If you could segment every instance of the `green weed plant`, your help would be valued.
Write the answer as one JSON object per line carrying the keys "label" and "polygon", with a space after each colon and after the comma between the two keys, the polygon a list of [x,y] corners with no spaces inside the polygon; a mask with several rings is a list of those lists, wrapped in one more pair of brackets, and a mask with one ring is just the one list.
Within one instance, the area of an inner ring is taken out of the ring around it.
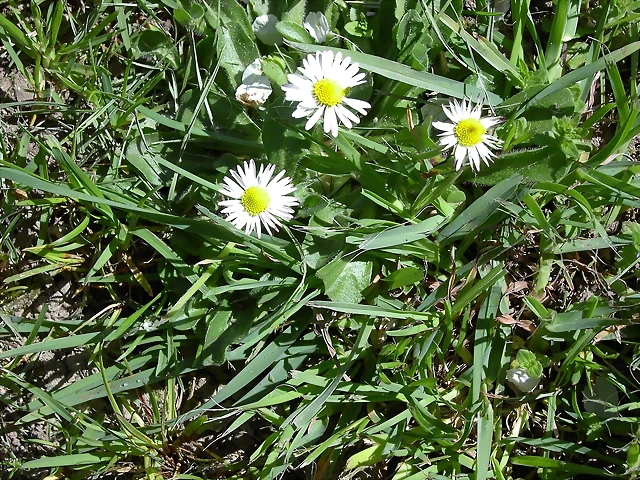
{"label": "green weed plant", "polygon": [[[37,458],[21,458],[9,449],[0,464],[8,476],[35,475],[39,478],[258,479],[298,478],[475,479],[636,478],[639,468],[638,423],[640,350],[638,332],[640,237],[640,185],[635,138],[640,132],[638,93],[638,1],[587,2],[582,0],[473,2],[428,0],[337,1],[321,0],[183,0],[91,2],[92,6],[61,0],[5,1],[0,13],[3,71],[22,75],[32,85],[33,101],[10,100],[1,105],[0,184],[0,303],[0,339],[12,343],[0,353],[0,401],[16,420],[3,420],[4,430],[23,432],[33,421],[47,425],[49,439],[32,439],[51,453]],[[281,89],[309,55],[329,51],[357,62],[366,79],[344,94],[371,104],[352,129],[342,125],[336,138],[292,115],[296,107]],[[222,214],[224,179],[249,159],[285,172],[295,187],[295,216],[272,235],[248,234]],[[448,121],[442,110],[453,99],[484,103],[483,115],[501,119],[490,132],[503,142],[488,166],[456,168],[452,152],[443,150],[434,123]],[[61,277],[71,283],[79,314],[59,320],[19,314],[11,305],[28,292]],[[52,388],[28,373],[44,351],[64,355],[75,348],[90,356],[85,377]],[[263,103],[235,98],[246,68],[256,60],[272,91]],[[515,360],[543,379],[533,391],[522,393],[505,379]],[[273,45],[257,38],[253,23],[264,14],[276,17]],[[329,28],[322,43],[303,25],[310,12],[322,12]],[[206,395],[194,388],[199,377],[211,388]]]}

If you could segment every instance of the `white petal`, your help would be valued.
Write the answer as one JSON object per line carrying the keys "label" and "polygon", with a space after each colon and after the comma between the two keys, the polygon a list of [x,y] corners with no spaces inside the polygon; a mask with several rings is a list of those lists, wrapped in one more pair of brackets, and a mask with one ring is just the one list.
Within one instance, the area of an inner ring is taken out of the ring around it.
{"label": "white petal", "polygon": [[357,124],[359,124],[360,120],[355,114],[348,109],[342,105],[338,105],[336,106],[337,110],[341,111],[344,116],[349,119],[352,123]]}
{"label": "white petal", "polygon": [[496,125],[502,122],[502,118],[498,117],[488,117],[480,119],[480,122],[485,129],[488,129],[495,125]]}
{"label": "white petal", "polygon": [[218,202],[219,205],[224,207],[226,206],[227,208],[232,207],[242,206],[242,205],[239,199],[230,199],[228,200],[223,200]]}
{"label": "white petal", "polygon": [[273,174],[275,169],[275,165],[271,164],[265,167],[263,165],[261,168],[261,172],[258,176],[258,185],[264,188],[268,185],[271,178]]}
{"label": "white petal", "polygon": [[245,231],[246,234],[249,235],[251,234],[255,227],[255,223],[253,219],[250,216],[247,220]]}
{"label": "white petal", "polygon": [[433,127],[438,129],[447,133],[453,133],[455,126],[454,124],[450,123],[434,121],[432,124]]}
{"label": "white petal", "polygon": [[292,114],[293,119],[294,118],[303,118],[307,117],[315,112],[316,109],[309,109],[304,107],[300,105],[298,105],[296,109]]}
{"label": "white petal", "polygon": [[442,106],[442,109],[445,114],[452,122],[457,123],[458,121],[458,116],[454,114],[452,110],[449,109],[454,107],[451,103],[450,108],[445,107],[447,106]]}
{"label": "white petal", "polygon": [[335,113],[334,107],[329,107],[325,109],[324,120],[324,132],[327,133],[331,132],[333,137],[337,137],[338,133],[338,124]]}
{"label": "white petal", "polygon": [[336,105],[335,110],[335,112],[337,116],[340,120],[348,129],[352,128],[353,124],[349,118],[344,113],[349,111],[341,105]]}
{"label": "white petal", "polygon": [[309,72],[314,75],[318,79],[323,78],[323,70],[321,60],[322,60],[322,56],[321,52],[316,52],[315,56],[311,55],[307,56]]}
{"label": "white petal", "polygon": [[469,103],[470,115],[471,118],[474,118],[479,120],[481,117],[481,113],[483,105],[483,101],[480,101],[476,106],[472,108],[472,106],[471,102]]}
{"label": "white petal", "polygon": [[472,168],[473,171],[474,169],[477,173],[480,169],[480,158],[477,149],[474,147],[470,147],[472,148],[468,148],[468,154]]}
{"label": "white petal", "polygon": [[486,146],[481,143],[476,146],[479,155],[482,160],[488,165],[489,165],[489,161],[495,156]]}
{"label": "white petal", "polygon": [[354,76],[342,76],[339,80],[339,82],[343,88],[349,88],[365,83],[365,73],[361,72]]}
{"label": "white petal", "polygon": [[325,73],[331,71],[332,66],[334,58],[334,56],[333,51],[328,50],[328,51],[321,52],[321,65],[323,73]]}
{"label": "white petal", "polygon": [[224,177],[223,181],[226,185],[219,191],[223,195],[232,198],[240,198],[244,192],[244,189],[228,177]]}
{"label": "white petal", "polygon": [[464,161],[467,156],[467,148],[464,147],[460,145],[457,145],[454,151],[456,170],[460,170],[463,164],[464,166]]}
{"label": "white petal", "polygon": [[231,170],[230,172],[233,178],[238,185],[244,190],[249,187],[245,184],[244,176],[239,175],[242,171],[240,167],[236,170]]}
{"label": "white petal", "polygon": [[324,42],[329,31],[328,21],[322,12],[310,12],[306,17],[304,21],[303,25],[313,38],[316,42],[320,43]]}
{"label": "white petal", "polygon": [[350,110],[342,105],[336,105],[336,113],[339,119],[344,123],[347,128],[351,128],[355,124],[360,123],[360,119]]}
{"label": "white petal", "polygon": [[271,236],[272,228],[274,232],[278,230],[278,225],[277,220],[273,215],[268,212],[270,211],[264,211],[260,216],[262,222],[269,233]]}
{"label": "white petal", "polygon": [[466,99],[462,99],[461,103],[457,103],[458,113],[461,116],[468,117],[468,107],[466,101]]}
{"label": "white petal", "polygon": [[457,144],[457,138],[453,135],[446,135],[446,134],[440,137],[439,144],[446,150],[452,147]]}
{"label": "white petal", "polygon": [[495,149],[501,148],[503,146],[504,142],[496,137],[495,137],[491,135],[484,134],[482,137],[482,141],[488,146]]}
{"label": "white petal", "polygon": [[311,90],[313,87],[313,82],[307,78],[301,76],[296,74],[288,74],[287,79],[295,86],[306,89]]}
{"label": "white petal", "polygon": [[342,57],[342,53],[340,52],[336,52],[334,60],[331,68],[334,72],[340,69],[343,60]]}
{"label": "white petal", "polygon": [[367,115],[367,110],[371,108],[371,105],[367,102],[360,100],[347,97],[344,97],[342,102],[351,107],[363,115]]}
{"label": "white petal", "polygon": [[283,170],[276,175],[276,176],[271,179],[266,188],[271,188],[272,186],[276,187],[279,183],[279,182],[283,181],[287,183],[291,183],[289,177],[282,178],[287,173]]}
{"label": "white petal", "polygon": [[323,107],[319,108],[314,112],[306,123],[305,126],[305,130],[310,130],[318,121],[322,115],[325,109],[324,105]]}

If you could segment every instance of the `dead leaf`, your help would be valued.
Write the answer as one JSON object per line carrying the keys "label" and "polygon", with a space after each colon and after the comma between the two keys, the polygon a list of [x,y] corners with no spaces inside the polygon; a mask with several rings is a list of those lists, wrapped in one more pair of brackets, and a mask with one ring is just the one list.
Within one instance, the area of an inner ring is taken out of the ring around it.
{"label": "dead leaf", "polygon": [[529,320],[518,320],[514,319],[511,315],[506,314],[504,315],[497,316],[497,320],[501,323],[505,325],[516,325],[531,333],[535,332],[535,326],[533,322]]}
{"label": "dead leaf", "polygon": [[503,295],[504,296],[519,292],[523,290],[528,289],[529,287],[528,283],[523,281],[517,281],[515,282],[510,284],[505,291]]}
{"label": "dead leaf", "polygon": [[609,335],[609,334],[613,333],[618,343],[622,345],[620,330],[626,326],[624,325],[614,325],[604,329],[597,334],[594,339],[594,344],[599,342]]}
{"label": "dead leaf", "polygon": [[24,201],[29,199],[28,195],[25,191],[15,188],[17,189],[13,189],[13,192],[16,197],[16,199],[20,201]]}

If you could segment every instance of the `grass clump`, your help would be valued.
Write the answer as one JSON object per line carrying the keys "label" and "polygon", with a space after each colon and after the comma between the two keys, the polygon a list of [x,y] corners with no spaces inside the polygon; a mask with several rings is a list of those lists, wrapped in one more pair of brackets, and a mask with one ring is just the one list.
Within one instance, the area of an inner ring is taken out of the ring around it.
{"label": "grass clump", "polygon": [[[455,2],[397,1],[367,2],[230,0],[76,4],[62,0],[5,4],[0,12],[0,61],[12,88],[3,88],[0,155],[0,305],[0,400],[3,405],[0,465],[10,478],[307,478],[464,479],[635,477],[638,471],[638,268],[640,239],[637,149],[638,5],[624,2]],[[52,365],[62,365],[60,379],[52,381]],[[17,80],[27,98],[14,95]]]}

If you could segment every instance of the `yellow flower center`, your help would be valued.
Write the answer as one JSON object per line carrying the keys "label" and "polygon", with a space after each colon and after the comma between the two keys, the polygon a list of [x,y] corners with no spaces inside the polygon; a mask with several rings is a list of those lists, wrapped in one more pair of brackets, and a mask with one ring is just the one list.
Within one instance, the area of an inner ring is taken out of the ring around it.
{"label": "yellow flower center", "polygon": [[270,201],[268,193],[264,188],[257,186],[252,186],[245,191],[241,198],[241,203],[247,213],[252,216],[256,216],[263,212],[268,208]]}
{"label": "yellow flower center", "polygon": [[460,121],[454,128],[454,132],[459,144],[465,147],[471,147],[478,144],[482,141],[482,137],[486,130],[478,119],[471,118]]}
{"label": "yellow flower center", "polygon": [[347,90],[342,88],[335,80],[325,78],[316,82],[313,87],[313,93],[318,103],[325,106],[331,107],[341,103],[343,98],[347,92]]}

